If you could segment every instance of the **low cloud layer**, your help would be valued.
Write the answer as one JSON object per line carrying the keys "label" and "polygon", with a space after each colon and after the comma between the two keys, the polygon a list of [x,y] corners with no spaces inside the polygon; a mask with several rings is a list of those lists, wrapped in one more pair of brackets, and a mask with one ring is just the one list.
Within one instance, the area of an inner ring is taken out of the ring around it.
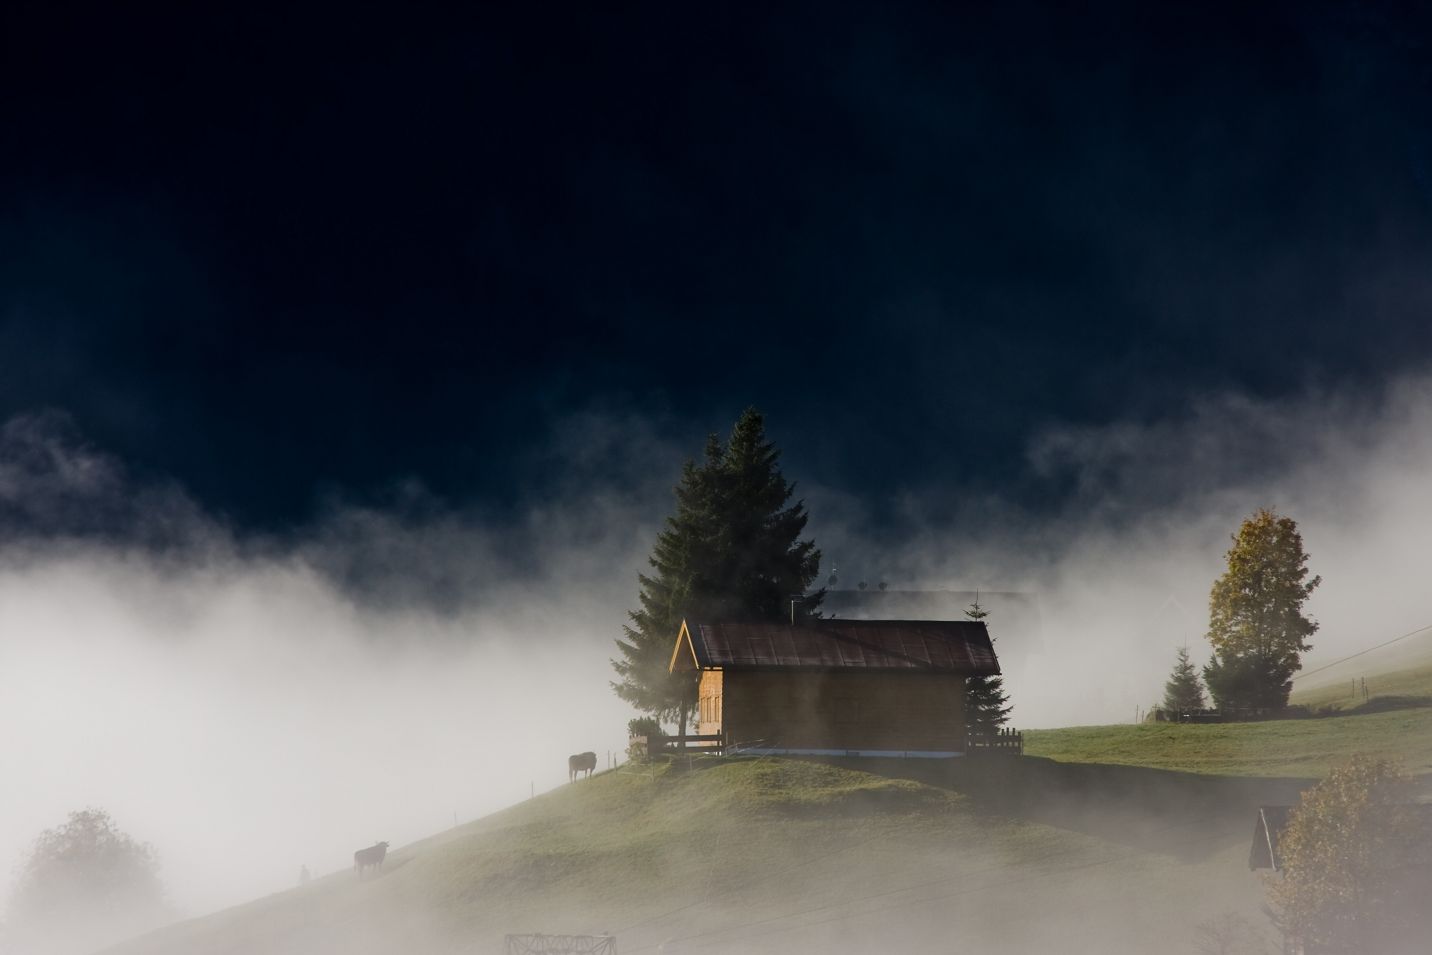
{"label": "low cloud layer", "polygon": [[[639,418],[597,414],[554,431],[551,464],[570,475],[560,496],[499,519],[445,505],[415,482],[365,506],[334,500],[314,523],[284,536],[240,536],[171,485],[135,477],[54,414],[12,419],[0,432],[0,705],[0,764],[23,783],[0,790],[0,859],[17,862],[33,836],[83,805],[106,807],[123,829],[159,848],[172,900],[191,915],[288,886],[303,863],[319,874],[349,865],[352,850],[380,839],[398,845],[564,782],[569,752],[619,750],[630,711],[610,693],[608,659],[684,453]],[[1038,595],[1042,633],[993,630],[1007,651],[1016,722],[1025,727],[1124,720],[1155,700],[1177,647],[1186,640],[1202,659],[1205,597],[1238,520],[1265,504],[1297,518],[1323,585],[1309,606],[1322,625],[1310,667],[1432,621],[1423,591],[1424,534],[1432,509],[1432,378],[1401,379],[1375,397],[1316,393],[1272,404],[1229,395],[1200,399],[1178,420],[1050,429],[1030,445],[1030,480],[1060,491],[1063,503],[1039,514],[997,498],[962,499],[957,488],[902,497],[898,535],[871,528],[866,503],[805,479],[798,460],[784,462],[812,509],[811,533],[848,583],[863,577],[899,588],[1024,590]]]}
{"label": "low cloud layer", "polygon": [[256,564],[190,571],[159,570],[139,559],[116,556],[111,565],[87,555],[0,573],[0,675],[0,721],[16,730],[5,735],[5,762],[24,783],[0,794],[0,851],[11,860],[40,829],[60,822],[71,807],[107,807],[126,830],[159,846],[175,904],[191,913],[288,885],[303,863],[320,873],[344,866],[353,849],[383,838],[398,845],[563,782],[568,752],[615,748],[627,713],[605,688],[608,645],[596,624],[581,625],[560,608],[514,622],[475,612],[452,616],[362,610],[324,579],[298,565]]}
{"label": "low cloud layer", "polygon": [[0,791],[0,859],[18,863],[31,839],[75,808],[100,805],[125,831],[158,847],[176,910],[191,915],[292,885],[302,864],[318,875],[350,864],[352,850],[379,840],[402,844],[565,782],[567,754],[596,749],[602,760],[625,745],[626,708],[609,690],[612,643],[664,494],[632,479],[531,509],[498,527],[432,499],[417,485],[394,490],[386,507],[331,504],[317,522],[286,537],[241,537],[197,507],[178,487],[150,489],[104,452],[88,447],[63,415],[15,418],[0,433],[0,529],[0,724],[20,729],[0,737],[0,762],[25,783]]}

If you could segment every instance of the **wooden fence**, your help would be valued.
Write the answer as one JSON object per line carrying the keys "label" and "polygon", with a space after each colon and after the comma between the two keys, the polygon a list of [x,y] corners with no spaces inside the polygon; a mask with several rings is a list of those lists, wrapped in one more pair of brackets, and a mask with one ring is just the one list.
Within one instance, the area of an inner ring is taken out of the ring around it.
{"label": "wooden fence", "polygon": [[996,754],[1007,755],[1023,755],[1023,734],[1011,728],[1001,728],[993,734],[970,734],[967,740],[967,750],[972,755]]}
{"label": "wooden fence", "polygon": [[631,742],[637,750],[649,756],[677,754],[675,753],[696,754],[724,755],[726,748],[726,740],[724,734],[715,734],[695,735],[689,734],[673,736],[659,735],[632,738]]}
{"label": "wooden fence", "polygon": [[1292,706],[1281,708],[1234,708],[1191,710],[1178,712],[1156,708],[1152,710],[1146,722],[1171,722],[1200,724],[1232,722],[1249,722],[1300,718],[1309,715],[1305,707]]}
{"label": "wooden fence", "polygon": [[[631,737],[628,752],[636,756],[645,755],[649,756],[681,754],[690,755],[725,755],[728,745],[724,734],[690,735],[673,736],[659,735]],[[967,739],[967,751],[972,755],[996,754],[1003,755],[1022,755],[1024,742],[1022,733],[1013,729],[1003,728],[992,734],[971,734]]]}

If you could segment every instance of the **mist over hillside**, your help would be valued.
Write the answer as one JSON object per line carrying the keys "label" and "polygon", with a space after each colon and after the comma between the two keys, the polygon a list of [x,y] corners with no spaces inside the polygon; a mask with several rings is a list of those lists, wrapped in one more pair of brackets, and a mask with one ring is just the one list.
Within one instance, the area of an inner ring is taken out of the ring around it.
{"label": "mist over hillside", "polygon": [[[0,793],[0,856],[15,861],[33,836],[70,807],[101,805],[160,850],[175,905],[194,914],[288,885],[302,863],[321,873],[343,867],[354,846],[385,838],[398,844],[562,783],[567,752],[622,750],[629,711],[610,693],[608,659],[684,450],[650,438],[639,461],[604,470],[615,435],[647,433],[624,421],[570,431],[553,449],[573,462],[569,494],[502,526],[445,506],[410,486],[385,507],[332,505],[322,520],[282,538],[244,537],[201,509],[176,484],[144,480],[52,419],[12,420],[0,445],[0,499],[12,517],[0,561],[0,720],[27,730],[5,736],[1,756],[28,784]],[[1205,398],[1181,421],[1049,432],[1030,450],[1035,472],[1077,475],[1079,488],[1069,508],[1044,521],[991,499],[939,501],[959,516],[936,525],[912,498],[899,543],[862,525],[860,503],[814,481],[800,484],[814,515],[811,532],[846,581],[886,579],[898,587],[1020,589],[1038,597],[1042,634],[992,629],[1006,655],[1017,725],[1042,726],[1119,721],[1153,701],[1176,647],[1186,640],[1201,656],[1202,605],[1235,522],[1255,505],[1272,504],[1297,518],[1323,585],[1309,606],[1322,625],[1309,666],[1424,623],[1420,579],[1432,410],[1427,378],[1400,380],[1374,399],[1315,394],[1298,403]]]}
{"label": "mist over hillside", "polygon": [[616,935],[618,952],[869,953],[924,947],[984,946],[1015,953],[1061,950],[1135,955],[1158,945],[1189,951],[1201,924],[1234,915],[1250,924],[1258,915],[1258,879],[1246,869],[1247,829],[1240,802],[1293,791],[1294,782],[1218,781],[1203,787],[1139,776],[1066,774],[1041,763],[984,765],[948,778],[937,768],[924,780],[885,775],[893,763],[850,769],[782,759],[697,760],[645,765],[599,776],[414,845],[398,848],[382,875],[360,880],[349,872],[122,945],[114,955],[204,955],[259,950],[278,955],[377,953],[398,947],[430,954],[501,950],[505,933]]}
{"label": "mist over hillside", "polygon": [[[0,5],[0,261],[0,955],[82,955],[149,919],[197,919],[143,942],[178,955],[464,949],[515,926],[619,931],[636,952],[941,949],[1051,951],[1102,937],[1101,955],[1188,948],[1207,918],[1262,918],[1241,856],[1249,805],[1287,802],[1342,759],[1373,755],[1432,769],[1432,622],[1426,528],[1432,524],[1432,6],[1347,0],[1289,4],[1103,4],[453,5],[420,13],[350,4],[84,8],[24,0]],[[621,770],[632,705],[684,713],[687,676],[664,667],[682,613],[753,628],[750,653],[700,659],[696,725],[812,756],[878,743],[892,759],[1024,753],[998,784],[742,762]],[[1211,585],[1229,568],[1215,617],[1260,589],[1229,566],[1230,537],[1251,514],[1277,511],[1282,557],[1321,579],[1311,596],[1284,565],[1280,633],[1263,604],[1207,640]],[[881,654],[799,655],[763,670],[807,588],[828,588],[828,616],[962,618],[977,600],[989,624],[824,627],[884,634]],[[907,885],[911,867],[945,888],[852,928],[833,908]],[[965,633],[948,667],[909,651],[918,634]],[[380,879],[351,873],[355,849],[388,843],[394,858]],[[604,776],[569,786],[568,758],[590,754]],[[122,857],[136,880],[74,859]],[[115,902],[113,883],[142,885],[144,905]],[[1222,711],[1202,709],[1198,672]]]}

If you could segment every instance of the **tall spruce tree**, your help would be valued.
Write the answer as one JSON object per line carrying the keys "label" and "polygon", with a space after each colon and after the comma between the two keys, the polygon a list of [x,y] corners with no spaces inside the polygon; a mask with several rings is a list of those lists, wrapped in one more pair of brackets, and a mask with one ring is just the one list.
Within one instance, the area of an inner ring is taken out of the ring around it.
{"label": "tall spruce tree", "polygon": [[1322,578],[1309,576],[1308,559],[1295,521],[1262,508],[1243,522],[1226,557],[1228,570],[1214,583],[1209,597],[1210,621],[1207,635],[1215,654],[1204,670],[1205,681],[1219,708],[1280,708],[1286,706],[1294,674],[1301,666],[1301,654],[1311,649],[1308,639],[1319,626],[1303,614],[1302,607]]}
{"label": "tall spruce tree", "polygon": [[[1007,723],[1012,707],[1004,690],[1002,676],[970,676],[966,680],[965,719],[967,732],[974,735],[992,735]],[[974,601],[964,614],[971,620],[982,621],[990,615],[981,605],[977,593]]]}
{"label": "tall spruce tree", "polygon": [[1177,652],[1176,663],[1166,684],[1162,708],[1166,711],[1176,714],[1205,709],[1206,703],[1205,693],[1196,668],[1190,660],[1188,647],[1182,647]]}
{"label": "tall spruce tree", "polygon": [[[820,556],[812,541],[799,539],[809,519],[802,501],[791,502],[795,486],[786,481],[779,467],[779,450],[766,438],[763,416],[753,408],[742,413],[725,444],[714,434],[708,438],[702,462],[687,461],[675,490],[676,508],[659,534],[649,560],[653,573],[639,575],[638,609],[631,612],[612,664],[619,678],[612,686],[622,699],[662,720],[675,721],[682,736],[696,701],[697,675],[667,673],[672,651],[682,620],[789,620],[791,595],[802,594],[817,576]],[[796,603],[797,617],[817,616],[823,589]]]}

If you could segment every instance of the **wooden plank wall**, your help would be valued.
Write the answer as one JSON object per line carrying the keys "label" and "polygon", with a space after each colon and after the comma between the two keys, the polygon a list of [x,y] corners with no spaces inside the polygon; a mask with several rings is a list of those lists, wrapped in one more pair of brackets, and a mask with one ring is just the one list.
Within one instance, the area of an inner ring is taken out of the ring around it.
{"label": "wooden plank wall", "polygon": [[732,744],[761,741],[788,748],[953,751],[964,751],[964,676],[957,674],[920,672],[782,671],[732,671],[726,672],[721,683],[722,726]]}
{"label": "wooden plank wall", "polygon": [[722,733],[723,685],[723,675],[720,669],[702,671],[698,692],[698,707],[696,725],[696,733],[701,735]]}

